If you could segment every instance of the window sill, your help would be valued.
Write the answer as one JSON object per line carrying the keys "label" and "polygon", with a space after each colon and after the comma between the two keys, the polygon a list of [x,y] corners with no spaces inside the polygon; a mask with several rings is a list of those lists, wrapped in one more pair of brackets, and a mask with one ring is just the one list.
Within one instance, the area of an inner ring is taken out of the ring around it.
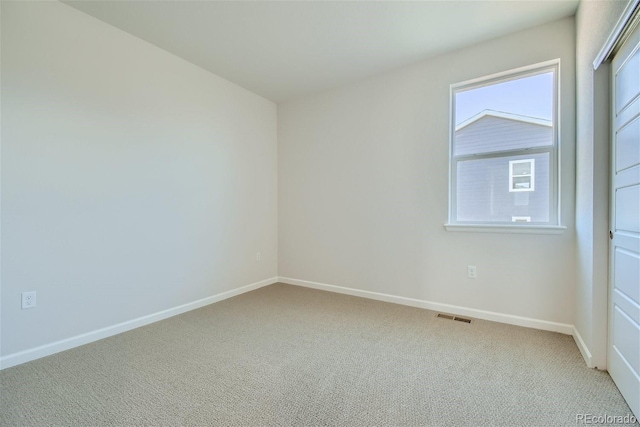
{"label": "window sill", "polygon": [[491,233],[502,233],[525,234],[561,234],[565,232],[567,228],[566,226],[529,225],[501,225],[479,224],[445,224],[444,226],[447,231],[462,232]]}

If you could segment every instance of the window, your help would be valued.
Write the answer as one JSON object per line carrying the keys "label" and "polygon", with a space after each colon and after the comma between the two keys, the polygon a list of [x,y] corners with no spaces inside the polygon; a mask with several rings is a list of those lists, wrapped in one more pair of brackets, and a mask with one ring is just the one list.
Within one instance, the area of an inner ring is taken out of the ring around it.
{"label": "window", "polygon": [[515,160],[509,161],[509,192],[526,191],[534,191],[535,183],[535,159],[528,159],[526,160]]}
{"label": "window", "polygon": [[557,227],[559,223],[558,176],[558,85],[559,59],[545,63],[453,85],[451,89],[450,193],[449,226],[508,227]]}

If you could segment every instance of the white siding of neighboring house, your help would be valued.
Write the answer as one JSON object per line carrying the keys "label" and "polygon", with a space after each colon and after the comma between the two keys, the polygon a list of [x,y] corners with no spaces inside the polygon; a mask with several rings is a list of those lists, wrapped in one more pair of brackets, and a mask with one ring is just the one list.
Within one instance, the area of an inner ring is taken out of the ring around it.
{"label": "white siding of neighboring house", "polygon": [[553,141],[552,132],[553,127],[516,120],[486,115],[456,131],[455,138],[455,155],[463,155],[477,153],[484,153],[499,150],[517,149],[527,147],[539,147],[551,145]]}
{"label": "white siding of neighboring house", "polygon": [[[511,222],[513,216],[530,217],[532,222],[549,222],[549,195],[552,190],[550,183],[549,170],[550,161],[548,152],[495,158],[474,159],[458,162],[457,175],[457,220],[463,222],[475,222],[490,221]],[[483,153],[528,147],[540,147],[553,144],[552,127],[538,124],[487,115],[482,117],[458,130],[455,135],[455,155],[478,153]],[[535,159],[535,191],[509,192],[509,160]]]}

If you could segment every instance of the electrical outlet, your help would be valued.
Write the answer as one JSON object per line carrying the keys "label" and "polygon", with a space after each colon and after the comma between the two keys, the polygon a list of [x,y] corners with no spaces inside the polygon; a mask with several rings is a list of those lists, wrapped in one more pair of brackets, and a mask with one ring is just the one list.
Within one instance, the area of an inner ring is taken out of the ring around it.
{"label": "electrical outlet", "polygon": [[468,266],[468,278],[475,279],[477,278],[477,270],[476,266]]}
{"label": "electrical outlet", "polygon": [[261,252],[256,252],[256,261],[259,262],[261,261]]}
{"label": "electrical outlet", "polygon": [[27,309],[36,307],[36,291],[31,291],[27,292],[22,292],[22,309]]}

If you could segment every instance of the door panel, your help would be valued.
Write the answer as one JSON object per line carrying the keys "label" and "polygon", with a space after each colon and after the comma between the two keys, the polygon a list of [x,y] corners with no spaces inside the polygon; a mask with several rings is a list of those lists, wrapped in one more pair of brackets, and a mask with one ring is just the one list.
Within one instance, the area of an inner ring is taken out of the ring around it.
{"label": "door panel", "polygon": [[632,372],[636,377],[640,376],[640,352],[637,351],[640,346],[640,331],[636,326],[636,322],[630,318],[617,306],[614,315],[614,322],[617,326],[614,330],[613,344],[630,366]]}
{"label": "door panel", "polygon": [[612,122],[611,219],[610,274],[608,371],[635,415],[640,417],[640,29],[636,28],[628,40],[620,49],[612,63]]}
{"label": "door panel", "polygon": [[615,269],[614,274],[616,278],[616,288],[628,297],[635,303],[640,305],[640,287],[637,286],[637,277],[632,273],[636,271],[640,271],[640,256],[636,253],[622,249],[616,247],[614,267]]}
{"label": "door panel", "polygon": [[[630,298],[625,294],[618,289],[616,289],[613,294],[614,314],[615,314],[617,309],[621,312],[635,323],[639,323],[640,319],[640,309],[637,304]],[[614,315],[614,321],[616,320]]]}
{"label": "door panel", "polygon": [[637,71],[640,67],[640,52],[635,51],[635,53],[629,57],[625,58],[627,63],[619,71],[616,76],[617,84],[615,92],[617,98],[615,101],[616,110],[620,111],[640,92],[637,87],[640,87],[640,76]]}
{"label": "door panel", "polygon": [[636,117],[633,121],[620,130],[618,134],[616,150],[616,172],[619,172],[627,168],[632,167],[640,163],[640,146],[636,143],[640,138],[640,118]]}
{"label": "door panel", "polygon": [[616,231],[623,231],[636,233],[640,232],[640,224],[638,223],[638,219],[640,212],[640,185],[634,185],[629,187],[623,188],[616,191],[616,209],[617,213],[616,222]]}

